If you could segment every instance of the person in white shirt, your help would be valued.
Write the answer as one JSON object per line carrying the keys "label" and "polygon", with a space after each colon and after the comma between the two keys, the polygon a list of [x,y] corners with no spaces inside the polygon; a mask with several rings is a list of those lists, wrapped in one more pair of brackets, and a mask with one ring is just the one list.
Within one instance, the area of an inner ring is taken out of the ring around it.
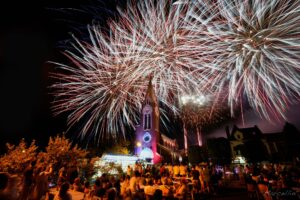
{"label": "person in white shirt", "polygon": [[144,191],[145,195],[148,195],[152,196],[154,193],[156,189],[153,185],[153,179],[149,179],[149,180],[146,186],[144,186]]}

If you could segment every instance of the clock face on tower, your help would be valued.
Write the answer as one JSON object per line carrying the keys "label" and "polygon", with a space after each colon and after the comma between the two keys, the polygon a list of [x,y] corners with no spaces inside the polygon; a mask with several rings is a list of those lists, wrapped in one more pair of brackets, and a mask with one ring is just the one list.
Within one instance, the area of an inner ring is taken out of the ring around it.
{"label": "clock face on tower", "polygon": [[150,142],[152,138],[150,133],[149,132],[145,132],[143,136],[143,140],[145,143],[149,143]]}

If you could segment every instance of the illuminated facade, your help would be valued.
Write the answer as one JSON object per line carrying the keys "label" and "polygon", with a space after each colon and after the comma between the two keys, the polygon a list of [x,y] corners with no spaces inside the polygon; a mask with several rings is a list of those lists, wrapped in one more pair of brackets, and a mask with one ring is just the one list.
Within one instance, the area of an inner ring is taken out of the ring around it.
{"label": "illuminated facade", "polygon": [[136,128],[135,154],[141,158],[149,162],[156,163],[160,162],[160,156],[157,150],[158,148],[158,142],[160,141],[159,122],[159,107],[158,103],[157,98],[154,91],[151,80],[150,79],[149,83],[143,104],[142,105],[142,109],[140,117],[140,124]]}
{"label": "illuminated facade", "polygon": [[177,143],[175,139],[171,139],[168,137],[160,133],[159,126],[160,121],[159,106],[158,101],[153,88],[151,80],[150,80],[142,107],[140,118],[140,124],[136,128],[136,134],[135,132],[136,137],[135,142],[135,155],[142,159],[155,164],[164,160],[172,160],[180,156],[176,154],[178,147]]}

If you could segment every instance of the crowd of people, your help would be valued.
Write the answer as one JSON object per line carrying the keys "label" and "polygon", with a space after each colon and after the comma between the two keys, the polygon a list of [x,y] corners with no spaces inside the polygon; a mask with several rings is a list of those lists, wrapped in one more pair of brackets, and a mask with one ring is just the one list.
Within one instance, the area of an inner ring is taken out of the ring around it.
{"label": "crowd of people", "polygon": [[[84,199],[98,199],[117,200],[122,199],[127,200],[152,199],[156,200],[165,199],[207,199],[217,194],[224,185],[224,179],[228,176],[235,180],[244,180],[249,192],[266,199],[284,199],[284,194],[286,195],[298,197],[296,192],[292,188],[300,188],[300,183],[299,170],[282,165],[237,165],[233,167],[222,167],[211,164],[193,165],[174,164],[146,165],[139,163],[127,167],[127,171],[123,175],[117,176],[105,173],[97,178],[89,181],[80,175],[76,162],[62,167],[55,173],[51,164],[48,167],[36,166],[33,161],[24,171],[22,177],[17,176],[6,173],[0,173],[0,199],[13,200],[38,200],[43,199],[66,200],[71,200],[72,196],[70,190],[81,192]],[[48,187],[53,185],[56,195],[51,195]],[[58,174],[58,178],[54,185],[52,177],[54,173]]]}
{"label": "crowd of people", "polygon": [[119,199],[129,200],[134,199],[185,199],[189,196],[195,200],[197,195],[208,196],[214,190],[210,182],[213,176],[222,177],[222,174],[206,166],[197,165],[190,167],[182,164],[178,165],[165,164],[159,165],[150,165],[144,166],[140,163],[137,163],[133,166],[128,166],[127,171],[122,177],[118,178],[104,174],[100,177],[96,179],[93,187],[89,189],[85,188],[86,197],[105,197],[112,200]]}
{"label": "crowd of people", "polygon": [[[68,190],[74,187],[76,189],[75,185],[80,182],[79,171],[76,161],[67,165],[66,164],[60,169],[58,173],[53,170],[52,164],[46,167],[42,164],[36,164],[36,161],[32,161],[24,170],[22,175],[12,175],[8,173],[4,172],[0,172],[0,200],[39,200],[44,199],[65,200],[69,200],[73,199],[71,195]],[[56,186],[57,193],[55,196],[51,194],[49,188],[52,186]],[[58,180],[56,184],[53,181],[56,174],[58,174]]]}
{"label": "crowd of people", "polygon": [[46,168],[43,166],[35,166],[36,162],[31,162],[25,169],[23,173],[22,177],[15,175],[11,175],[8,173],[3,173],[5,172],[0,173],[0,199],[11,200],[39,200],[46,195],[48,191],[49,177],[53,172],[52,164]]}
{"label": "crowd of people", "polygon": [[299,193],[300,191],[300,172],[299,168],[297,168],[291,165],[273,164],[269,163],[270,164],[256,165],[250,166],[246,165],[243,174],[244,174],[247,187],[250,197],[261,197],[264,199],[269,200],[274,199],[272,200],[299,199],[300,197]]}

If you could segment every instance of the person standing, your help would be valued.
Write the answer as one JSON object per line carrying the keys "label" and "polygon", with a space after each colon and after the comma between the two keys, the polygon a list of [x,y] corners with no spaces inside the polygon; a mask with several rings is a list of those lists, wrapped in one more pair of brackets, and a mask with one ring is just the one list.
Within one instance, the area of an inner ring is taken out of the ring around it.
{"label": "person standing", "polygon": [[62,184],[60,188],[58,193],[57,194],[54,198],[54,200],[72,200],[72,197],[70,193],[68,192],[70,185],[70,184],[66,182]]}
{"label": "person standing", "polygon": [[34,161],[32,162],[31,162],[29,166],[24,170],[23,174],[22,187],[20,196],[20,200],[27,200],[29,196],[32,192],[33,188],[34,178],[33,176],[34,168],[36,162]]}
{"label": "person standing", "polygon": [[11,176],[11,175],[7,173],[2,173],[1,171],[0,176],[0,199],[11,200],[17,200],[19,199],[18,188],[18,177],[15,175]]}
{"label": "person standing", "polygon": [[67,170],[67,181],[72,185],[73,185],[74,181],[78,176],[79,175],[79,171],[77,166],[77,162],[75,162],[71,164]]}

